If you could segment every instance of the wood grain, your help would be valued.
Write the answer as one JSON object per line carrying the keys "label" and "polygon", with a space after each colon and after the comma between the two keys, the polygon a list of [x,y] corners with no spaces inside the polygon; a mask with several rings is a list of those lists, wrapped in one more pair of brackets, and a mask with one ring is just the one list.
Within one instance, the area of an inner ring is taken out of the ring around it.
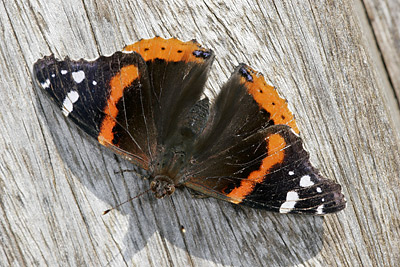
{"label": "wood grain", "polygon": [[[3,0],[0,4],[0,152],[0,217],[0,266],[287,266],[395,266],[400,261],[400,203],[399,198],[400,150],[394,126],[400,118],[386,108],[385,84],[379,81],[370,48],[361,31],[360,20],[351,1],[258,1],[254,0],[204,1],[83,1]],[[57,57],[94,58],[101,54],[110,54],[127,44],[157,35],[188,40],[195,38],[206,47],[212,48],[217,56],[207,87],[218,89],[239,62],[245,62],[264,73],[265,77],[288,99],[291,110],[295,113],[304,142],[313,162],[325,176],[341,183],[349,205],[344,211],[324,218],[275,214],[236,206],[213,199],[193,199],[187,190],[179,190],[173,197],[160,201],[148,194],[105,216],[100,216],[104,210],[147,189],[150,183],[132,172],[117,173],[134,167],[94,142],[67,120],[33,84],[31,70],[33,63],[42,56],[54,53]],[[385,56],[386,67],[399,58]],[[396,51],[396,41],[385,44]],[[391,28],[387,32],[398,32],[398,24]],[[389,77],[399,72],[395,65]],[[395,16],[388,7],[388,17]]]}
{"label": "wood grain", "polygon": [[387,71],[387,75],[398,99],[400,99],[400,26],[400,1],[384,0],[386,1],[364,0],[364,3],[370,24],[372,27],[378,48],[384,63],[385,69]]}
{"label": "wood grain", "polygon": [[396,132],[398,133],[397,137],[400,138],[400,109],[400,104],[399,100],[400,92],[400,13],[400,1],[374,1],[366,0],[364,1],[355,1],[356,10],[360,18],[360,23],[364,41],[367,44],[376,73],[378,83],[385,89],[382,91],[385,101],[384,106],[388,111]]}

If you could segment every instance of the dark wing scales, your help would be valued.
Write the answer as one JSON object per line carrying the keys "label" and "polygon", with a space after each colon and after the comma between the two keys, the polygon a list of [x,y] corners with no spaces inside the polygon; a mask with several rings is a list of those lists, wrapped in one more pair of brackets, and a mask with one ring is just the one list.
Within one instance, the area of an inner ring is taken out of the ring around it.
{"label": "dark wing scales", "polygon": [[88,134],[95,138],[102,144],[123,155],[136,164],[147,169],[153,153],[156,140],[156,133],[153,118],[152,101],[152,93],[148,78],[145,62],[139,54],[133,52],[129,53],[117,52],[109,57],[102,56],[92,62],[83,59],[76,61],[66,58],[60,61],[51,56],[45,57],[34,64],[33,71],[39,86],[44,89],[62,110],[64,115],[71,119]]}
{"label": "dark wing scales", "polygon": [[124,50],[129,51],[134,51],[140,54],[146,62],[149,76],[149,80],[155,96],[153,105],[156,109],[154,114],[159,137],[158,143],[164,145],[168,141],[172,143],[176,143],[180,141],[173,138],[180,135],[175,132],[181,128],[187,114],[198,101],[203,92],[208,72],[214,58],[212,51],[201,47],[196,41],[183,42],[174,38],[168,39],[164,39],[160,37],[142,40],[134,44],[126,46]]}
{"label": "dark wing scales", "polygon": [[[211,111],[211,121],[196,144],[191,163],[181,173],[183,184],[204,194],[237,204],[241,204],[283,213],[300,213],[323,214],[339,211],[345,207],[345,201],[339,185],[320,176],[310,163],[308,154],[303,148],[293,116],[288,109],[285,101],[281,99],[273,87],[265,86],[264,78],[245,65],[241,65],[235,71],[216,99]],[[269,95],[265,99],[256,93]]]}
{"label": "dark wing scales", "polygon": [[201,155],[205,158],[222,150],[226,147],[230,147],[250,135],[262,129],[272,125],[281,124],[285,124],[289,126],[298,134],[298,129],[292,114],[288,109],[286,101],[281,98],[272,86],[267,85],[261,74],[256,72],[245,64],[241,64],[236,68],[231,77],[221,90],[212,107],[210,118],[210,123],[197,143],[195,148],[196,154]]}
{"label": "dark wing scales", "polygon": [[[269,139],[267,157],[264,158],[260,169],[253,173],[261,181],[255,184],[250,193],[244,196],[240,193],[248,193],[240,189],[233,189],[228,196],[243,197],[242,204],[257,208],[264,208],[269,209],[283,213],[308,213],[320,215],[339,211],[345,207],[345,199],[341,192],[341,186],[333,181],[323,178],[315,168],[311,166],[308,153],[304,150],[301,139],[288,127],[283,125],[271,126],[276,131],[267,135],[267,139]],[[266,172],[263,168],[264,163],[270,164],[271,160],[280,154],[283,161],[277,160],[273,164]],[[241,182],[241,186],[246,185],[246,182]],[[270,151],[277,151],[272,153],[272,156]],[[276,141],[271,142],[272,138]],[[250,180],[247,184],[251,184]]]}

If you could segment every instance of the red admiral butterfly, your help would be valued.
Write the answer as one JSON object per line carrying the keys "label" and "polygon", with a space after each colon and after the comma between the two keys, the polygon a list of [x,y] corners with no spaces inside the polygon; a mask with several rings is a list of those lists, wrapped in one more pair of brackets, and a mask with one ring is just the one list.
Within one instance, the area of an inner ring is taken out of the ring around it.
{"label": "red admiral butterfly", "polygon": [[204,94],[204,87],[214,56],[212,51],[201,47],[196,41],[183,42],[175,39],[156,38],[139,41],[108,57],[102,56],[93,61],[66,59],[61,62],[50,55],[34,63],[34,74],[38,83],[55,101],[62,110],[63,114],[71,119],[87,133],[104,145],[149,172],[152,179],[150,187],[157,199],[174,193],[176,186],[185,186],[205,195],[238,204],[284,213],[303,213],[320,215],[340,211],[346,206],[340,185],[319,175],[317,170],[310,165],[308,153],[304,150],[295,120],[286,103],[272,86],[267,85],[262,75],[245,64],[240,64],[212,102]]}

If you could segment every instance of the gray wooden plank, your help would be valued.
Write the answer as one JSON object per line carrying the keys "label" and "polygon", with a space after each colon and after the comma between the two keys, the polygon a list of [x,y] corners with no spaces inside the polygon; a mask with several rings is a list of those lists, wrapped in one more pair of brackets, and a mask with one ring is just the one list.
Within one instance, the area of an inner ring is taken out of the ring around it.
{"label": "gray wooden plank", "polygon": [[400,116],[399,100],[400,54],[400,2],[395,0],[387,1],[360,1],[355,1],[356,10],[360,19],[360,23],[365,42],[367,43],[373,64],[374,69],[375,68],[378,81],[384,89],[383,94],[385,101],[384,105],[390,114],[399,137],[400,137],[400,120],[396,119]]}
{"label": "gray wooden plank", "polygon": [[384,62],[386,71],[392,86],[398,99],[400,98],[400,25],[400,2],[395,0],[376,1],[372,0],[365,0],[363,1],[369,20],[369,22],[372,28],[380,52]]}
{"label": "gray wooden plank", "polygon": [[[76,266],[86,265],[133,266],[298,266],[338,265],[351,266],[395,265],[399,260],[399,195],[399,144],[395,137],[393,121],[398,120],[385,108],[384,87],[377,79],[368,46],[364,41],[353,6],[346,1],[291,2],[271,1],[205,1],[193,3],[188,1],[85,1],[3,0],[0,5],[0,77],[1,83],[0,106],[0,152],[1,240],[0,261],[2,265]],[[177,191],[173,197],[160,201],[148,194],[105,216],[100,216],[103,210],[147,189],[150,182],[141,179],[134,173],[114,173],[134,167],[91,140],[71,123],[67,121],[42,93],[34,88],[30,74],[32,64],[40,57],[53,53],[58,57],[93,58],[101,54],[110,54],[127,44],[155,35],[189,40],[195,38],[205,46],[213,49],[217,56],[208,84],[209,88],[217,88],[225,81],[236,64],[243,61],[263,72],[265,76],[289,101],[289,106],[295,114],[311,159],[324,175],[341,183],[349,204],[343,212],[325,218],[274,214],[235,206],[212,199],[193,199],[186,190]]]}

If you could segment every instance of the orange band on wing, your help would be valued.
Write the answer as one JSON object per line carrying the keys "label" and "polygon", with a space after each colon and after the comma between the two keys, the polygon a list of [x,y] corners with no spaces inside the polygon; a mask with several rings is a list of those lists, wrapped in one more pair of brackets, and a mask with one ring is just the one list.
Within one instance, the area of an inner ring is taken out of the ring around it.
{"label": "orange band on wing", "polygon": [[247,81],[245,77],[241,76],[241,83],[244,84],[257,103],[271,115],[270,119],[274,121],[274,124],[282,124],[290,126],[298,135],[299,131],[297,126],[293,115],[288,108],[286,101],[280,97],[278,93],[274,87],[267,84],[264,79],[262,75],[251,68],[246,66],[246,72],[247,70],[253,79],[252,82]]}
{"label": "orange band on wing", "polygon": [[116,118],[118,114],[118,110],[116,105],[123,95],[124,89],[130,85],[139,77],[138,67],[132,65],[121,68],[120,72],[111,79],[110,84],[111,89],[109,99],[108,97],[106,108],[105,106],[104,112],[106,115],[102,123],[100,132],[98,137],[98,141],[103,145],[106,145],[113,142],[114,136],[113,129],[116,124]]}
{"label": "orange band on wing", "polygon": [[284,158],[284,149],[286,145],[286,141],[280,134],[274,134],[268,137],[268,154],[263,160],[259,170],[254,171],[250,173],[246,180],[242,180],[240,186],[232,190],[227,196],[233,199],[231,202],[238,204],[248,195],[253,191],[256,184],[261,183],[269,172],[272,167],[277,164],[283,162]]}
{"label": "orange band on wing", "polygon": [[184,61],[185,62],[193,62],[202,63],[206,60],[202,57],[197,57],[192,53],[195,51],[211,52],[206,49],[201,47],[197,42],[193,41],[183,42],[179,40],[174,38],[168,39],[164,39],[160,37],[156,37],[151,39],[144,39],[131,45],[126,46],[124,49],[126,51],[134,51],[138,53],[142,56],[145,61],[153,60],[157,58],[172,62]]}

